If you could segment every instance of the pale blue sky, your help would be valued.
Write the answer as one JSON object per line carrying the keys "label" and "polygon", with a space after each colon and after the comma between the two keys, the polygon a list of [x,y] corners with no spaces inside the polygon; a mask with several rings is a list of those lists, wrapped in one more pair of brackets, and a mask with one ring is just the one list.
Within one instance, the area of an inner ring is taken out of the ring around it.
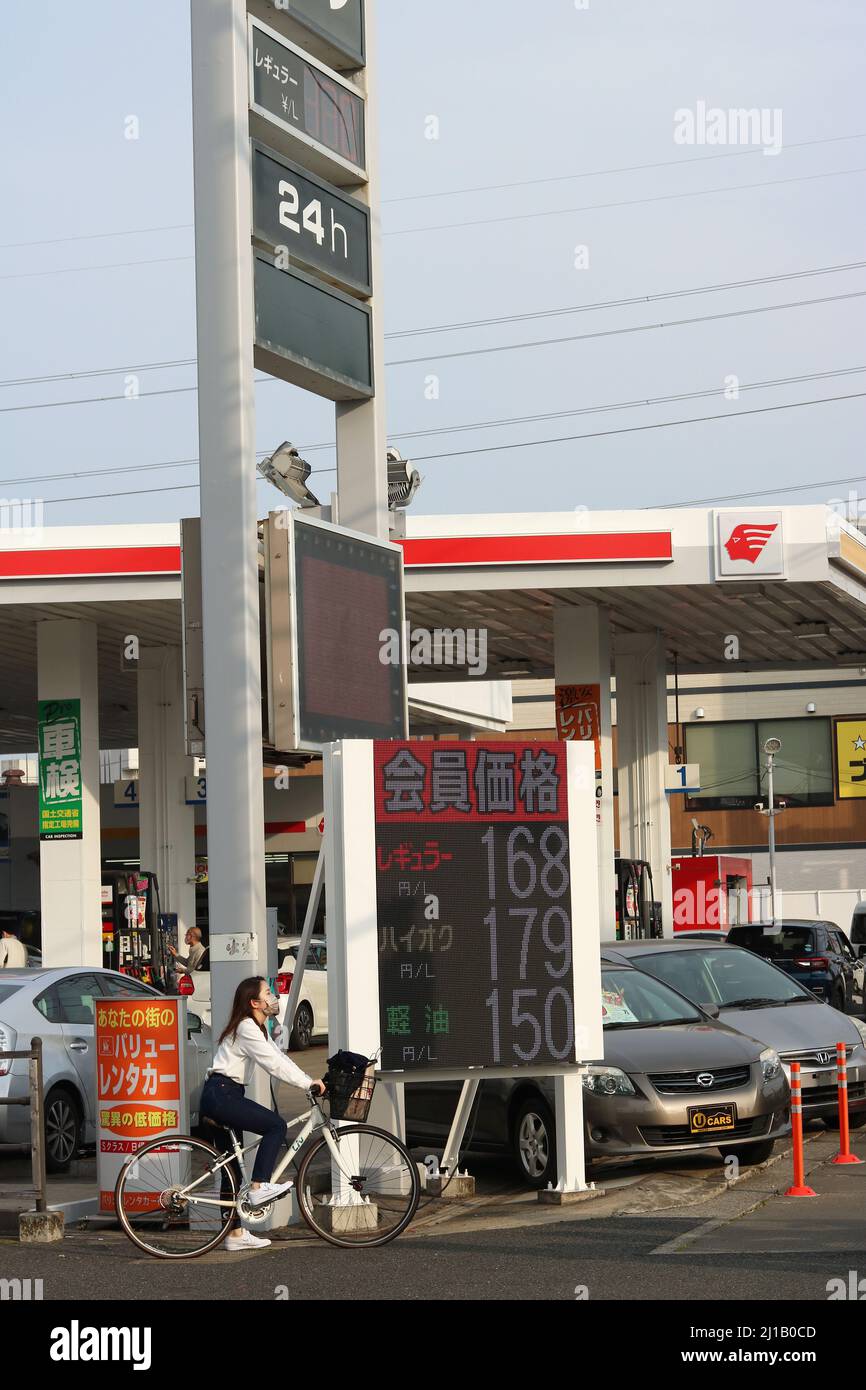
{"label": "pale blue sky", "polygon": [[[379,1],[386,330],[393,332],[503,315],[529,313],[847,264],[863,257],[866,118],[863,75],[866,11],[857,0],[667,0],[594,0],[582,11],[570,0]],[[863,399],[708,423],[543,445],[534,441],[866,391],[866,372],[744,393],[732,404],[718,396],[476,431],[405,438],[409,432],[711,390],[735,374],[743,384],[865,366],[863,299],[446,361],[435,353],[592,333],[866,290],[863,269],[765,285],[387,343],[387,361],[431,355],[428,361],[388,369],[388,432],[426,475],[416,510],[432,512],[638,506],[778,487],[782,499],[815,501],[846,489],[785,493],[784,488],[862,473]],[[0,24],[0,185],[5,213],[0,241],[0,379],[112,369],[195,356],[188,4],[183,0],[118,5],[117,0],[48,1],[38,7],[4,5]],[[57,503],[45,511],[49,523],[164,520],[198,512],[198,492],[168,490],[195,481],[195,468],[114,473],[197,455],[196,394],[189,390],[142,399],[23,410],[10,408],[123,393],[123,373],[0,388],[0,493],[58,499],[148,489],[139,495]],[[675,144],[674,113],[701,101],[711,106],[781,109],[784,148],[777,158]],[[277,383],[258,387],[258,443],[263,450],[288,437],[305,446],[333,439],[331,404]],[[142,392],[193,386],[194,370],[188,367],[143,374]],[[527,447],[423,462],[424,456],[523,442]],[[105,470],[101,477],[18,483],[44,474]],[[93,239],[94,234],[176,225],[178,229]],[[439,400],[424,398],[428,372],[440,376]],[[128,115],[140,120],[140,140],[123,139]],[[589,246],[589,268],[575,269],[574,248]],[[489,192],[444,195],[489,184],[520,185]],[[429,115],[440,119],[440,139],[424,138]],[[333,463],[330,451],[308,454],[316,469]],[[262,513],[275,495],[260,486]],[[326,495],[334,475],[317,479]]]}

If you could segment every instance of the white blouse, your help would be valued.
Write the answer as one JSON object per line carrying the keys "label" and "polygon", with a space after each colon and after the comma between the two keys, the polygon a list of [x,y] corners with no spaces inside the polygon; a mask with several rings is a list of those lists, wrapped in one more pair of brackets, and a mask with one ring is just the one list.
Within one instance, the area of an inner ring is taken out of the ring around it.
{"label": "white blouse", "polygon": [[299,1088],[309,1090],[314,1083],[312,1078],[305,1073],[286,1055],[272,1038],[265,1035],[251,1018],[245,1018],[239,1023],[235,1037],[229,1035],[220,1043],[214,1056],[213,1065],[207,1074],[220,1073],[245,1086],[252,1080],[256,1064],[275,1077]]}

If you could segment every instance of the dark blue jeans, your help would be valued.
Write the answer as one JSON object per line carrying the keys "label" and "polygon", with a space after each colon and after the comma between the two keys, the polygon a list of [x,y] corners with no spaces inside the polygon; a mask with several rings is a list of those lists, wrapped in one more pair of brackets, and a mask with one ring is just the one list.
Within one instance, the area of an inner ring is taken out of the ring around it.
{"label": "dark blue jeans", "polygon": [[[261,1135],[262,1139],[256,1154],[252,1176],[253,1182],[265,1182],[270,1180],[282,1145],[287,1133],[287,1125],[280,1115],[245,1097],[244,1086],[220,1073],[212,1073],[206,1080],[201,1096],[200,1113],[222,1125],[235,1131],[242,1144],[244,1131]],[[229,1135],[216,1131],[215,1144],[222,1153],[230,1152],[232,1147]],[[239,1184],[242,1176],[236,1172]]]}

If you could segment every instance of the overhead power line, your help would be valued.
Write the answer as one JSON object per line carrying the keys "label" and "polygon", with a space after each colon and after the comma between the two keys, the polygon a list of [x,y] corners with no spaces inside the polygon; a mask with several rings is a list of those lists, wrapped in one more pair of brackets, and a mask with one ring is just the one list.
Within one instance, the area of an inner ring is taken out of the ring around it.
{"label": "overhead power line", "polygon": [[[574,208],[554,209],[529,213],[504,215],[492,218],[463,220],[454,223],[430,225],[383,231],[383,237],[403,236],[455,229],[465,230],[470,228],[546,218],[600,210],[607,210],[758,189],[764,189],[823,179],[841,177],[866,172],[866,165],[854,168],[722,187],[687,191],[641,198],[586,205]],[[194,260],[194,256],[184,256],[70,267],[32,272],[17,272],[0,275],[0,280],[14,280],[47,276],[65,275],[113,269],[122,269]]]}
{"label": "overhead power line", "polygon": [[[865,290],[799,301],[792,301],[777,305],[771,305],[643,325],[636,325],[550,339],[530,341],[443,353],[434,351],[419,357],[386,362],[386,367],[392,367],[501,353],[653,331],[676,327],[838,302],[866,296]],[[52,402],[40,402],[0,407],[0,413],[18,413],[37,410],[125,400],[130,399],[124,394],[107,396],[76,398]],[[185,387],[162,388],[140,393],[133,398],[137,401],[166,395],[187,394],[197,392],[197,386],[193,384]],[[279,378],[264,376],[255,379],[257,383],[275,383]],[[195,359],[191,359],[183,365],[192,365]]]}
{"label": "overhead power line", "polygon": [[[866,268],[866,261],[856,261],[811,269],[660,292],[545,310],[394,331],[384,334],[386,340],[391,340],[519,322],[563,316],[662,301],[840,273]],[[194,357],[36,375],[0,380],[0,389],[116,375],[128,375],[193,367],[198,359]]]}
{"label": "overhead power line", "polygon": [[[519,417],[506,417],[495,420],[478,421],[413,431],[389,431],[389,439],[400,442],[410,439],[534,423],[589,414],[613,412],[633,408],[645,408],[685,400],[718,396],[722,393],[717,385],[700,391],[685,392]],[[45,474],[30,474],[0,479],[0,487],[5,488],[25,484],[107,477],[197,466],[201,460],[197,457],[96,469],[77,469]],[[865,365],[740,384],[738,390],[742,392],[837,378],[866,372]],[[299,452],[306,454],[335,447],[334,441],[324,443],[300,445]],[[259,450],[256,457],[264,457],[271,451]]]}
{"label": "overhead power line", "polygon": [[[412,201],[424,201],[444,197],[461,196],[478,193],[494,192],[582,179],[653,170],[670,167],[684,167],[716,160],[747,156],[763,155],[763,147],[754,147],[746,149],[729,150],[708,155],[688,157],[636,165],[623,166],[510,182],[404,195],[383,199],[383,205]],[[866,132],[784,144],[783,151],[866,138]]]}
{"label": "overhead power line", "polygon": [[[622,410],[652,407],[679,401],[722,396],[724,390],[717,385],[702,390],[635,399],[600,405],[594,405],[534,415],[510,417],[410,431],[389,431],[389,437],[397,442],[418,438],[506,427]],[[866,371],[866,365],[739,384],[737,388],[739,393],[848,376]],[[310,453],[317,449],[334,447],[333,443],[302,446],[301,452]]]}
{"label": "overhead power line", "polygon": [[[635,165],[621,166],[505,183],[400,195],[382,200],[382,205],[498,191],[626,173],[654,170],[667,167],[683,167],[737,157],[763,155],[763,146],[745,149],[727,150],[711,154]],[[63,237],[25,240],[0,244],[0,250],[36,247],[84,241],[112,239],[130,236],[162,234],[167,232],[193,230],[194,222],[180,224],[166,224],[154,226],[130,228],[109,232],[75,234]],[[782,150],[787,151],[866,138],[866,132],[787,143]]]}
{"label": "overhead power line", "polygon": [[866,172],[866,166],[859,166],[854,168],[744,184],[658,195],[635,199],[613,201],[567,208],[460,221],[446,224],[427,225],[383,232],[384,237],[390,237],[480,227],[602,210],[639,206],[705,196],[718,195],[757,189],[765,189],[805,182],[846,176]]}
{"label": "overhead power line", "polygon": [[142,260],[113,263],[101,263],[89,266],[78,266],[26,272],[5,273],[0,276],[0,280],[19,280],[25,278],[37,278],[116,269],[121,269],[193,261],[195,257],[190,255],[146,259]]}
{"label": "overhead power line", "polygon": [[386,367],[413,365],[422,363],[502,353],[626,335],[700,323],[718,321],[797,308],[809,307],[863,297],[866,291],[856,291],[838,295],[757,307],[649,324],[594,331],[586,334],[572,335],[544,340],[534,340],[447,352],[432,351],[419,357],[393,360],[385,363]]}
{"label": "overhead power line", "polygon": [[[447,332],[591,312],[751,287],[840,273],[866,268],[866,261],[856,261],[811,269],[660,292],[513,315],[506,315],[390,332],[383,335],[389,340]],[[186,368],[197,365],[194,357],[92,369],[85,369],[0,380],[0,388],[18,387],[53,382]]]}
{"label": "overhead power line", "polygon": [[521,322],[637,305],[725,291],[845,272],[866,267],[866,261],[856,261],[826,267],[718,283],[678,290],[654,293],[525,313],[500,316],[389,332],[384,336],[390,340]]}
{"label": "overhead power line", "polygon": [[802,484],[787,484],[746,492],[657,504],[652,504],[652,508],[665,509],[672,509],[689,506],[710,505],[732,501],[741,501],[784,493],[798,493],[852,485],[866,481],[866,475],[855,475],[849,477],[830,479]]}
{"label": "overhead power line", "polygon": [[[759,408],[731,413],[601,431],[546,440],[532,441],[520,444],[492,446],[486,449],[465,450],[419,457],[412,461],[419,462],[460,457],[509,449],[538,447],[551,444],[677,427],[684,425],[736,419],[747,416],[866,397],[866,391],[845,395]],[[83,501],[103,500],[197,489],[200,484],[195,483],[150,489],[137,489],[62,498],[43,499],[44,506]],[[810,487],[839,485],[843,482],[860,481],[860,479],[849,479],[823,484],[806,485]],[[315,474],[326,474],[336,472],[336,468],[311,470]],[[700,505],[693,502],[678,505]],[[739,499],[750,494],[738,494]],[[724,500],[738,500],[732,496]],[[267,480],[257,479],[263,483]]]}
{"label": "overhead power line", "polygon": [[851,400],[866,397],[866,391],[842,395],[754,408],[743,411],[721,413],[714,415],[625,427],[548,439],[542,439],[427,455],[418,455],[413,458],[413,463],[469,456],[485,453],[500,452],[512,449],[528,449],[568,442],[679,427],[686,425],[712,422],[720,420],[734,420],[748,416]]}
{"label": "overhead power line", "polygon": [[0,243],[0,250],[47,246],[84,241],[109,239],[137,235],[151,235],[180,230],[192,230],[194,223],[172,224],[124,229],[119,231],[75,234],[62,237],[35,240]]}

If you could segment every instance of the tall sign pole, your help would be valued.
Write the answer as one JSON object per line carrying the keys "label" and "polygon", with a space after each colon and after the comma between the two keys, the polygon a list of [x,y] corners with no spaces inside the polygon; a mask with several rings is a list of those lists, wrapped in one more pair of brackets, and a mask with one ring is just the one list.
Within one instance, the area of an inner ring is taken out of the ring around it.
{"label": "tall sign pole", "polygon": [[247,975],[276,973],[267,957],[265,890],[254,385],[253,380],[254,303],[252,265],[247,20],[245,0],[191,0],[195,219],[203,617],[208,793],[208,860],[212,1017],[216,1032],[226,1023],[236,985]]}
{"label": "tall sign pole", "polygon": [[191,0],[204,666],[212,1013],[217,1031],[226,1020],[236,984],[245,976],[276,974],[276,944],[266,930],[255,432],[254,367],[335,401],[338,462],[339,524],[388,540],[386,437],[382,394],[383,340],[376,297],[380,254],[377,179],[374,38],[371,0]]}
{"label": "tall sign pole", "polygon": [[376,393],[367,401],[338,403],[336,409],[339,524],[377,536],[382,540],[389,539],[389,517],[385,461],[387,445],[384,386],[384,333],[381,295],[383,280],[381,268],[382,251],[379,182],[377,43],[375,23],[375,0],[366,0],[366,66],[362,77],[366,98],[366,135],[367,183],[357,194],[370,210],[371,265],[374,293],[370,303],[373,371]]}

